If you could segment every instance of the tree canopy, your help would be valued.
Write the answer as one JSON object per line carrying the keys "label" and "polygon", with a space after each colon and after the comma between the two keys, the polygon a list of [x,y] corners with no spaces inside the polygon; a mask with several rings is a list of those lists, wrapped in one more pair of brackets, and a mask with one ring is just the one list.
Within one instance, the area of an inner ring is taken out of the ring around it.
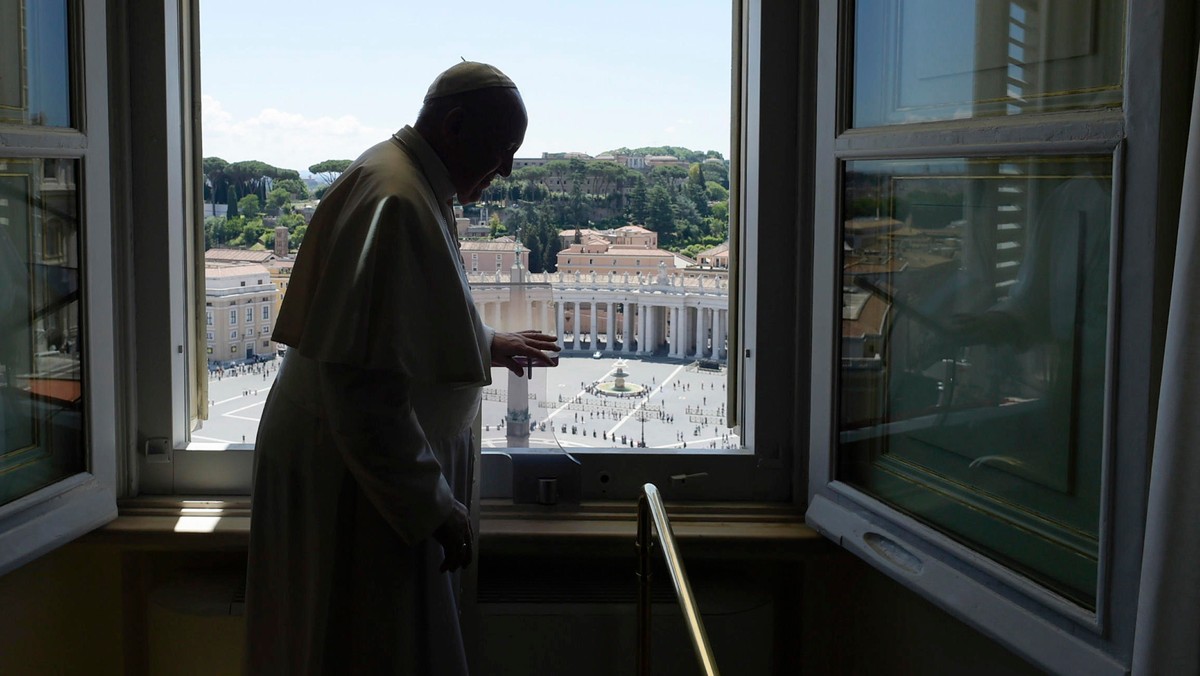
{"label": "tree canopy", "polygon": [[662,156],[669,155],[690,163],[700,162],[709,158],[724,160],[723,155],[716,150],[700,151],[694,151],[685,147],[667,146],[657,146],[655,147],[643,147],[632,149],[625,147],[611,150],[606,153],[616,156],[623,155],[657,155]]}
{"label": "tree canopy", "polygon": [[334,180],[352,164],[353,160],[348,160],[328,159],[308,167],[308,171],[325,183],[332,184]]}
{"label": "tree canopy", "polygon": [[240,196],[255,194],[264,202],[271,185],[277,181],[300,180],[299,172],[291,169],[284,169],[256,160],[249,160],[230,163],[218,157],[202,158],[202,169],[205,179],[204,197],[214,203],[224,202],[229,205],[228,197],[231,187]]}

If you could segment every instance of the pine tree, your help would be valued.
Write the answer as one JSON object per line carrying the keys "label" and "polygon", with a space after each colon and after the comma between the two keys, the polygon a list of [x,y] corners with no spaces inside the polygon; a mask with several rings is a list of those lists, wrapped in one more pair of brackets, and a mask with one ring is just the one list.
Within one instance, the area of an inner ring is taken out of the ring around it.
{"label": "pine tree", "polygon": [[647,204],[648,206],[647,192],[644,181],[639,180],[633,190],[630,199],[629,210],[631,219],[636,223],[643,224],[647,221]]}
{"label": "pine tree", "polygon": [[237,206],[238,198],[236,188],[231,184],[226,191],[226,201],[227,207],[226,218],[229,219],[235,218],[239,215]]}

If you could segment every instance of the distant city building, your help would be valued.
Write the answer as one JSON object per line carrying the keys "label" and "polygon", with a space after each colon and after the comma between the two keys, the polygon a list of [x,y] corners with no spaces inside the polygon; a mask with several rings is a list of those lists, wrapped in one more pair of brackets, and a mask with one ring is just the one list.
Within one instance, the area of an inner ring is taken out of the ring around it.
{"label": "distant city building", "polygon": [[869,247],[881,237],[903,226],[902,222],[894,218],[874,216],[876,217],[857,217],[846,220],[843,227],[845,240],[853,250],[861,250]]}
{"label": "distant city building", "polygon": [[[557,272],[564,273],[647,276],[656,275],[660,272],[660,264],[669,272],[695,267],[695,261],[679,254],[659,249],[657,233],[638,225],[627,225],[620,228],[605,230],[581,228],[560,231],[559,236],[562,248],[557,255]],[[578,233],[580,241],[576,244],[575,239]]]}
{"label": "distant city building", "polygon": [[209,261],[206,256],[205,274],[206,326],[206,344],[209,362],[239,361],[275,355],[275,346],[270,337],[277,311],[277,300],[280,294],[272,280],[270,271],[261,263],[233,261]]}
{"label": "distant city building", "polygon": [[477,273],[483,273],[508,272],[513,266],[519,250],[523,269],[528,269],[529,250],[523,246],[518,244],[510,236],[494,240],[482,241],[465,240],[461,242],[460,251],[466,271],[470,274]]}
{"label": "distant city building", "polygon": [[672,155],[652,155],[644,157],[646,166],[652,168],[658,166],[680,166],[685,168],[689,166],[688,162]]}
{"label": "distant city building", "polygon": [[[77,302],[65,302],[72,290],[78,290],[80,282],[78,199],[78,187],[75,172],[77,163],[64,159],[43,159],[41,163],[41,176],[37,176],[35,167],[31,182],[37,189],[30,197],[41,206],[41,217],[32,222],[31,234],[33,239],[28,249],[38,281],[30,288],[33,307],[42,308],[32,319],[38,363],[32,371],[41,374],[54,373],[59,377],[78,379],[79,354],[78,350],[80,310]],[[53,368],[43,359],[42,351],[56,353],[49,361],[60,362]],[[3,206],[10,206],[6,193],[0,201]],[[0,226],[13,225],[6,219],[0,219]],[[1,294],[16,290],[2,289]]]}
{"label": "distant city building", "polygon": [[248,263],[262,265],[269,271],[271,281],[277,289],[275,308],[277,314],[290,281],[291,270],[296,257],[292,255],[280,255],[279,228],[276,232],[276,251],[219,248],[211,249],[205,252],[206,263]]}
{"label": "distant city building", "polygon": [[277,258],[286,258],[289,254],[289,244],[290,238],[287,226],[276,226],[274,229],[273,248],[273,252]]}
{"label": "distant city building", "polygon": [[512,166],[514,170],[535,166],[542,166],[553,160],[551,160],[544,158],[514,158]]}
{"label": "distant city building", "polygon": [[275,252],[262,249],[258,250],[227,248],[213,248],[205,251],[205,263],[252,263],[266,266],[278,257]]}
{"label": "distant city building", "polygon": [[724,269],[729,269],[729,243],[725,242],[712,248],[699,252],[696,256],[696,262],[701,268]]}
{"label": "distant city building", "polygon": [[575,243],[575,236],[578,231],[582,243],[590,238],[601,238],[611,245],[618,245],[633,246],[645,248],[658,248],[658,235],[653,231],[641,226],[632,224],[609,230],[601,230],[585,228],[560,230],[559,237],[561,247],[565,248]]}

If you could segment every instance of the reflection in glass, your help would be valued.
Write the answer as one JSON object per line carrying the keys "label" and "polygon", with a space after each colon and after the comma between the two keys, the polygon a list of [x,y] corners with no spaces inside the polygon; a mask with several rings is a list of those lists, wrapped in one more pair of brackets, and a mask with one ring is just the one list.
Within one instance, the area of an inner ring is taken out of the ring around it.
{"label": "reflection in glass", "polygon": [[72,124],[71,116],[68,9],[68,0],[0,0],[0,123],[37,126],[68,127]]}
{"label": "reflection in glass", "polygon": [[84,469],[83,401],[80,310],[79,225],[77,213],[76,162],[70,160],[0,159],[0,504],[6,503]]}
{"label": "reflection in glass", "polygon": [[952,159],[849,162],[845,174],[841,344],[839,472],[842,478],[975,545],[1081,603],[1093,603],[1095,593],[1108,308],[1111,183],[1110,157],[1071,158]]}
{"label": "reflection in glass", "polygon": [[949,119],[1015,115],[1024,113],[1120,106],[1121,97],[1124,19],[1124,3],[1117,0],[1080,0],[1057,2],[1025,0],[858,0],[855,5],[853,67],[854,78],[853,123],[854,128]]}

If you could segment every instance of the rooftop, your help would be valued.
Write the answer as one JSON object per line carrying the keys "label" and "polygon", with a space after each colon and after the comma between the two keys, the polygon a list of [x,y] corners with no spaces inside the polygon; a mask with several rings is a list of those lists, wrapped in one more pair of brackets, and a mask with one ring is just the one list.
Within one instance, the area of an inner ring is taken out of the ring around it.
{"label": "rooftop", "polygon": [[265,263],[274,259],[275,255],[272,251],[266,250],[255,250],[220,248],[206,250],[205,255],[206,261],[240,261],[256,263]]}

